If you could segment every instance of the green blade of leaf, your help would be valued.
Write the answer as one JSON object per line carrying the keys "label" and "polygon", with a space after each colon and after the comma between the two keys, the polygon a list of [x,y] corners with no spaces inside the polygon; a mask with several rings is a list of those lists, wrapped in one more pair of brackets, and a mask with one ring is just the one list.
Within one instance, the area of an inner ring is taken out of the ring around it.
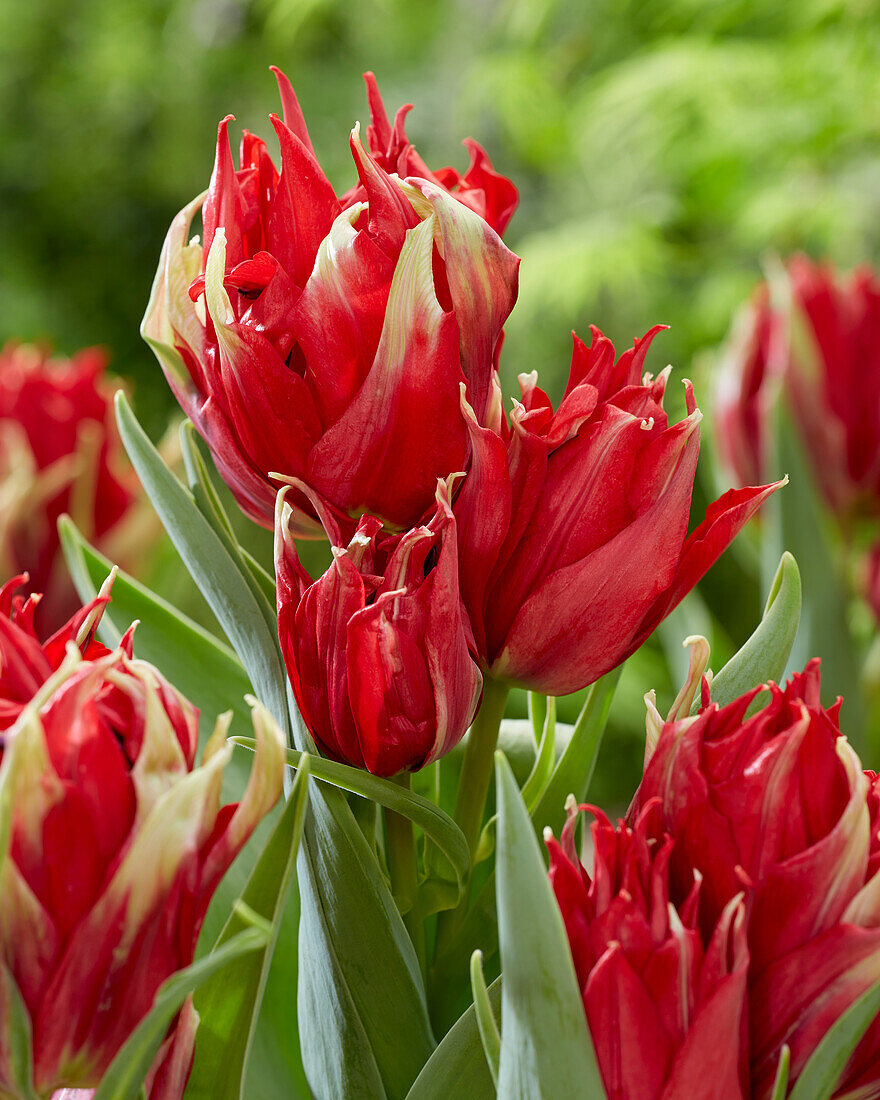
{"label": "green blade of leaf", "polygon": [[585,799],[592,779],[614,696],[622,671],[621,665],[595,682],[590,688],[570,739],[531,815],[532,821],[537,831],[549,826],[556,834],[560,831],[565,818],[564,801],[571,792],[580,803]]}
{"label": "green blade of leaf", "polygon": [[500,1035],[491,1004],[482,969],[482,953],[477,949],[472,955],[470,968],[473,1003],[483,1048],[493,1081],[497,1087],[500,1056]]}
{"label": "green blade of leaf", "polygon": [[[419,827],[445,856],[454,875],[456,895],[451,904],[455,905],[463,890],[469,862],[467,843],[461,830],[456,823],[433,802],[397,784],[344,764],[316,756],[309,757],[311,773],[316,779],[364,797],[407,818]],[[297,750],[287,750],[287,760],[291,767],[298,768],[305,755]],[[238,736],[230,739],[235,743],[252,750],[256,747],[253,738]]]}
{"label": "green blade of leaf", "polygon": [[502,1035],[498,1093],[503,1100],[555,1100],[567,1096],[579,1096],[589,1100],[605,1100],[605,1094],[595,1057],[562,918],[552,892],[534,830],[508,764],[501,753],[496,753],[496,792],[498,811],[496,878],[499,936],[503,981],[502,1004]]}
{"label": "green blade of leaf", "polygon": [[777,1071],[770,1100],[785,1100],[787,1092],[789,1074],[790,1058],[790,1049],[787,1045],[783,1045],[781,1052]]}
{"label": "green blade of leaf", "polygon": [[135,1029],[112,1061],[94,1094],[93,1100],[138,1100],[143,1082],[172,1021],[188,996],[214,974],[245,954],[266,948],[266,932],[256,927],[248,927],[224,944],[216,951],[171,976],[159,988],[150,1011]]}
{"label": "green blade of leaf", "polygon": [[13,976],[6,964],[0,958],[0,1018],[3,1022],[3,1029],[0,1035],[0,1055],[11,1073],[10,1083],[16,1091],[16,1096],[24,1100],[37,1100],[33,1082],[32,1030],[29,1013]]}
{"label": "green blade of leaf", "polygon": [[[195,998],[195,1004],[200,1016],[193,1067],[186,1090],[186,1100],[244,1100],[249,1058],[270,967],[294,873],[307,805],[309,758],[304,756],[283,813],[249,878],[240,900],[249,910],[268,922],[269,932],[265,950],[242,956],[206,981]],[[248,925],[240,906],[231,913],[218,939],[215,950],[227,942]],[[299,1080],[290,1082],[291,1095],[307,1098],[309,1093],[301,1066]]]}
{"label": "green blade of leaf", "polygon": [[[786,551],[782,555],[770,591],[761,622],[746,643],[717,674],[711,682],[711,700],[723,706],[768,680],[779,682],[782,678],[797,633],[801,608],[801,581],[797,563],[792,555]],[[692,713],[699,709],[699,699],[694,702]]]}
{"label": "green blade of leaf", "polygon": [[864,992],[835,1022],[819,1043],[799,1075],[789,1096],[789,1100],[830,1100],[835,1091],[842,1071],[859,1042],[880,1011],[880,980]]}
{"label": "green blade of leaf", "polygon": [[[474,1005],[472,1003],[449,1030],[426,1063],[407,1095],[406,1100],[451,1100],[454,1096],[471,1100],[495,1100],[496,1090],[482,1044]],[[487,993],[490,1010],[494,1018],[500,1012],[502,987],[500,977],[489,986]]]}

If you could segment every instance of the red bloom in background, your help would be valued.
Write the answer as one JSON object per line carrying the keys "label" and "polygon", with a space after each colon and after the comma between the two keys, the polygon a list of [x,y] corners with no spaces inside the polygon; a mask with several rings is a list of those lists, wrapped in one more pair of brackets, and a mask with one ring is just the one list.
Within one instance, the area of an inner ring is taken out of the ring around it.
{"label": "red bloom in background", "polygon": [[390,538],[373,516],[363,516],[351,541],[343,547],[341,533],[316,497],[312,501],[326,522],[335,560],[323,577],[313,583],[298,560],[291,532],[291,508],[280,494],[276,538],[279,634],[291,685],[305,720],[323,753],[383,777],[420,768],[451,750],[464,734],[475,713],[483,681],[473,655],[472,633],[459,594],[455,519],[449,506],[446,483],[439,484],[435,509],[427,524]]}
{"label": "red bloom in background", "polygon": [[865,266],[841,278],[829,264],[816,264],[800,254],[787,262],[785,288],[789,300],[775,301],[768,287],[760,287],[735,328],[720,371],[715,406],[721,457],[739,481],[765,476],[767,415],[780,382],[785,386],[800,436],[819,486],[831,508],[844,517],[859,512],[880,516],[880,283],[875,272]]}
{"label": "red bloom in background", "polygon": [[644,358],[659,325],[616,360],[611,342],[593,327],[590,348],[575,337],[570,377],[563,401],[555,412],[534,374],[521,376],[522,402],[516,402],[509,427],[501,416],[488,428],[469,416],[473,461],[456,502],[463,592],[481,656],[491,675],[552,695],[568,694],[596,680],[635,651],[711,566],[763,500],[782,483],[728,492],[709,507],[703,524],[686,536],[698,450],[700,415],[687,382],[688,418],[671,426],[662,405],[668,374],[642,376]]}
{"label": "red bloom in background", "polygon": [[[631,809],[631,817],[659,801],[663,827],[674,837],[673,874],[679,883],[689,882],[695,868],[702,878],[701,920],[706,928],[745,889],[749,966],[752,1095],[769,1096],[783,1043],[791,1048],[791,1080],[795,1080],[822,1036],[853,1001],[880,977],[880,848],[876,786],[839,730],[839,702],[829,710],[821,707],[818,661],[812,662],[783,688],[769,684],[770,701],[752,717],[745,716],[760,687],[723,708],[711,703],[696,716],[665,723]],[[873,1095],[880,1086],[880,1028],[875,1025],[859,1046],[839,1082],[839,1095]]]}
{"label": "red bloom in background", "polygon": [[[271,473],[299,478],[327,499],[343,521],[369,511],[400,530],[411,526],[431,507],[436,480],[464,467],[468,437],[459,406],[459,384],[466,381],[469,398],[481,420],[489,416],[501,329],[516,298],[518,261],[491,226],[505,224],[513,202],[511,185],[493,173],[481,150],[465,178],[427,171],[404,136],[402,113],[391,129],[372,81],[368,83],[373,117],[367,153],[356,128],[350,142],[360,184],[339,200],[318,164],[297,101],[287,80],[278,72],[285,121],[271,116],[281,144],[282,171],[278,174],[260,138],[244,133],[239,170],[234,169],[223,120],[220,126],[215,167],[202,212],[204,246],[187,242],[199,199],[178,215],[169,231],[142,332],[153,348],[182,407],[211,447],[217,466],[248,516],[271,527],[276,489]],[[321,531],[304,497],[291,498],[298,534]],[[397,172],[416,172],[402,181]]]}
{"label": "red bloom in background", "polygon": [[[703,1100],[732,1100],[749,1096],[746,990],[748,961],[742,897],[732,900],[706,935],[701,934],[698,918],[701,891],[698,877],[692,874],[685,889],[676,893],[670,881],[669,867],[674,841],[658,829],[656,807],[647,806],[630,829],[622,823],[615,829],[602,812],[587,806],[577,808],[572,798],[560,844],[549,836],[550,878],[564,920],[590,1030],[608,1100],[673,1100],[699,1096]],[[592,878],[580,862],[574,842],[579,809],[592,811],[596,819],[591,827],[596,867]]]}
{"label": "red bloom in background", "polygon": [[62,558],[56,526],[58,516],[67,511],[87,538],[106,549],[135,499],[128,479],[120,473],[121,449],[115,431],[110,394],[105,378],[106,358],[99,349],[85,349],[70,359],[49,359],[44,350],[22,345],[7,345],[0,353],[0,562],[4,576],[28,571],[35,589],[44,594],[39,617],[48,629],[57,629],[73,612],[78,602]]}
{"label": "red bloom in background", "polygon": [[[261,707],[253,712],[258,748],[248,787],[240,804],[220,807],[222,773],[231,753],[221,722],[205,750],[201,767],[194,768],[199,713],[151,666],[130,656],[130,635],[118,651],[85,657],[71,644],[62,664],[0,737],[0,835],[8,840],[0,852],[0,1091],[15,1092],[7,1027],[12,997],[21,997],[32,1024],[35,1089],[41,1096],[62,1087],[94,1088],[124,1041],[150,1008],[158,987],[171,973],[190,964],[207,903],[226,869],[280,794],[285,757],[281,735]],[[150,1078],[153,1097],[180,1097],[190,1067],[197,1016],[188,1004],[157,1058]],[[15,652],[7,632],[3,664]]]}

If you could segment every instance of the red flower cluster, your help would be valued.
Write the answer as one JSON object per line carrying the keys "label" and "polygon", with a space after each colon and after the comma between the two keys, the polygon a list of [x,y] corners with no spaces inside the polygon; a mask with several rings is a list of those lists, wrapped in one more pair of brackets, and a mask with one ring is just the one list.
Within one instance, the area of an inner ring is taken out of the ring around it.
{"label": "red flower cluster", "polygon": [[85,536],[101,545],[117,530],[135,498],[126,480],[119,472],[121,454],[104,377],[106,358],[98,348],[80,351],[71,359],[49,359],[45,352],[35,347],[8,345],[0,355],[0,575],[9,576],[27,570],[36,589],[45,595],[39,618],[49,627],[56,630],[73,612],[78,602],[60,554],[56,523],[61,513],[69,512]]}
{"label": "red flower cluster", "polygon": [[[633,827],[593,826],[598,860],[594,883],[574,888],[577,864],[570,835],[561,848],[551,843],[552,879],[567,926],[593,1036],[610,1097],[704,1095],[703,1091],[663,1092],[679,1072],[700,1073],[719,1082],[716,1096],[770,1096],[783,1044],[791,1050],[790,1081],[795,1081],[823,1035],[850,1004],[880,978],[880,793],[874,773],[865,773],[838,725],[839,704],[824,710],[819,700],[819,662],[813,661],[783,688],[769,684],[770,701],[751,717],[747,715],[760,687],[724,707],[705,705],[697,716],[665,722],[628,816]],[[880,1026],[874,1024],[845,1067],[835,1096],[875,1095],[880,1087]],[[653,1087],[640,1091],[627,1079],[627,1043],[637,1043]],[[662,982],[671,969],[669,943],[678,947],[694,938],[678,989]],[[715,1019],[715,1041],[702,1039],[700,1006],[713,996],[726,1012]],[[746,1001],[738,1024],[730,979],[741,968]],[[719,939],[734,937],[707,971],[706,962]],[[657,1020],[658,1041],[647,1041],[644,1020]],[[719,1055],[730,1047],[730,1064],[718,1080]],[[611,982],[603,976],[618,956],[629,965],[616,964]],[[672,935],[663,932],[666,894]],[[689,1008],[681,1012],[682,989],[688,990]]]}
{"label": "red flower cluster", "polygon": [[[64,1086],[94,1087],[125,1040],[150,1008],[158,987],[171,973],[191,963],[199,930],[213,890],[256,826],[280,796],[285,751],[280,733],[262,709],[254,712],[258,749],[248,787],[241,804],[220,807],[221,780],[231,751],[221,722],[195,769],[199,713],[153,667],[132,657],[130,631],[114,653],[91,639],[107,596],[98,598],[44,645],[32,631],[36,598],[25,601],[11,597],[18,578],[0,592],[0,704],[3,730],[0,734],[0,1019],[8,1019],[12,1004],[20,998],[30,1018],[34,1053],[33,1080],[40,1096]],[[197,1016],[189,1002],[160,1051],[148,1081],[151,1096],[171,1100],[182,1095],[191,1062]],[[12,1052],[0,1034],[0,1093],[16,1096]]]}
{"label": "red flower cluster", "polygon": [[[269,525],[278,484],[288,485],[276,540],[280,637],[294,691],[314,737],[329,755],[384,775],[420,767],[457,743],[471,720],[482,674],[558,695],[587,685],[631,654],[697,582],[775,485],[730,492],[712,505],[703,524],[686,537],[701,420],[688,384],[688,417],[670,426],[662,405],[668,371],[654,379],[642,371],[655,328],[621,356],[596,328],[589,348],[576,338],[568,388],[556,413],[534,374],[521,378],[522,396],[508,421],[503,412],[497,366],[503,326],[516,298],[518,260],[499,239],[516,204],[515,188],[495,172],[476,144],[468,174],[429,170],[405,137],[403,107],[391,126],[370,74],[368,151],[355,130],[350,142],[360,182],[339,199],[319,168],[291,85],[277,72],[285,119],[272,118],[281,143],[282,169],[278,175],[261,140],[244,133],[239,170],[234,170],[223,120],[213,177],[202,212],[205,245],[186,243],[198,200],[178,217],[169,232],[144,329],[184,409],[210,445],[219,469],[249,516]],[[333,544],[334,564],[314,585],[298,564],[293,539],[323,528]]]}

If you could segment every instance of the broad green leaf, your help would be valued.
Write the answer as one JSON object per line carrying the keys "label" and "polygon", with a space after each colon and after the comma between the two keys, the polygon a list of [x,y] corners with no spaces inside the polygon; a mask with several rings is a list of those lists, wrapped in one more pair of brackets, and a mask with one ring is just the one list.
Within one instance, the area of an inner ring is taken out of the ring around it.
{"label": "broad green leaf", "polygon": [[[134,640],[135,653],[154,664],[173,682],[175,687],[200,709],[202,729],[210,733],[219,714],[225,711],[233,712],[232,733],[251,729],[250,710],[243,698],[253,689],[241,663],[231,649],[199,625],[186,617],[161,597],[124,572],[119,571],[114,582],[111,601],[102,617],[99,634],[108,646],[115,646],[132,621],[139,620]],[[95,596],[113,564],[86,541],[68,516],[59,519],[58,528],[68,567],[80,598],[86,602]]]}
{"label": "broad green leaf", "polygon": [[[434,803],[397,784],[373,775],[363,770],[319,757],[310,757],[296,750],[287,750],[288,765],[298,769],[303,759],[310,760],[311,774],[317,779],[366,798],[401,815],[416,824],[446,857],[455,877],[455,895],[448,900],[448,907],[456,904],[463,890],[469,862],[467,843],[458,825]],[[231,738],[236,743],[250,749],[255,747],[254,738],[240,737]],[[433,912],[434,908],[422,908],[422,914]],[[420,894],[419,908],[426,905]]]}
{"label": "broad green leaf", "polygon": [[622,671],[621,665],[595,682],[590,688],[570,739],[530,817],[537,832],[548,826],[558,833],[562,826],[565,816],[564,804],[567,796],[573,793],[579,803],[586,798],[595,768],[613,699]]}
{"label": "broad green leaf", "polygon": [[471,983],[474,1007],[483,1048],[493,1081],[497,1086],[500,1055],[500,1035],[486,985],[482,967],[482,952],[476,949],[471,958]]}
{"label": "broad green leaf", "polygon": [[552,892],[533,827],[507,762],[501,753],[496,753],[496,790],[498,817],[496,880],[499,936],[503,982],[502,997],[502,1035],[498,1093],[501,1100],[555,1100],[574,1095],[589,1100],[606,1100],[595,1056],[562,918]]}
{"label": "broad green leaf", "polygon": [[240,932],[214,952],[168,978],[158,990],[150,1011],[133,1032],[112,1061],[94,1095],[93,1100],[137,1100],[141,1093],[141,1086],[172,1021],[188,996],[213,975],[243,955],[264,949],[268,940],[264,929],[251,926]]}
{"label": "broad green leaf", "polygon": [[[293,877],[307,803],[309,758],[304,756],[284,810],[247,883],[240,900],[250,913],[255,913],[269,924],[269,937],[263,951],[242,956],[205,982],[195,998],[195,1005],[200,1017],[193,1067],[186,1091],[186,1100],[245,1100],[248,1064],[264,991]],[[240,907],[232,912],[218,939],[215,950],[231,939],[248,925]],[[289,1083],[299,1097],[310,1095],[301,1069],[301,1080]]]}
{"label": "broad green leaf", "polygon": [[[801,607],[801,581],[797,563],[792,555],[786,551],[782,555],[770,591],[761,622],[746,643],[714,677],[711,684],[711,699],[723,706],[763,683],[781,680],[797,633]],[[699,700],[695,699],[693,711],[699,708]]]}
{"label": "broad green leaf", "polygon": [[[449,1030],[426,1063],[405,1100],[451,1100],[459,1097],[469,1100],[495,1100],[496,1090],[483,1048],[474,1006],[472,1003]],[[497,1017],[501,1008],[501,978],[488,987],[489,1010]]]}
{"label": "broad green leaf", "polygon": [[256,693],[285,731],[290,729],[286,702],[286,681],[276,636],[267,622],[263,602],[255,596],[246,577],[224,543],[199,510],[191,494],[170,471],[136,419],[124,394],[116,394],[117,419],[122,440],[141,481],[171,539],[196,583],[208,602],[244,666]]}
{"label": "broad green leaf", "polygon": [[788,1084],[790,1061],[790,1049],[787,1045],[783,1045],[780,1055],[778,1067],[770,1100],[785,1100],[787,1092]]}
{"label": "broad green leaf", "polygon": [[860,1040],[880,1012],[880,982],[877,982],[858,998],[836,1021],[823,1037],[800,1073],[789,1096],[789,1100],[830,1100],[835,1091],[841,1073]]}
{"label": "broad green leaf", "polygon": [[12,974],[0,958],[0,1019],[2,1023],[3,1033],[0,1037],[0,1052],[5,1054],[8,1068],[11,1072],[11,1082],[21,1100],[37,1100],[33,1084],[32,1028],[28,1011]]}

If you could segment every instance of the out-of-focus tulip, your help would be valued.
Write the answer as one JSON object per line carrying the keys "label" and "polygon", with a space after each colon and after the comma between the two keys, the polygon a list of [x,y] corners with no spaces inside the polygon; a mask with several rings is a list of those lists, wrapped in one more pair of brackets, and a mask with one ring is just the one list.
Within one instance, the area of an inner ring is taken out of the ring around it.
{"label": "out-of-focus tulip", "polygon": [[3,576],[28,571],[35,589],[44,594],[39,618],[49,629],[57,629],[74,610],[78,601],[61,556],[56,525],[59,515],[69,512],[87,539],[112,552],[134,499],[130,484],[120,472],[121,450],[115,431],[110,395],[104,376],[106,358],[98,348],[81,351],[71,359],[50,359],[43,350],[23,345],[9,345],[0,352],[0,570]]}
{"label": "out-of-focus tulip", "polygon": [[737,321],[720,367],[715,407],[720,456],[740,484],[765,476],[769,410],[781,385],[789,397],[795,423],[818,484],[830,507],[845,519],[860,513],[880,516],[880,281],[872,270],[863,267],[841,278],[830,265],[814,263],[802,255],[789,260],[777,294],[765,286],[759,287],[750,306]]}
{"label": "out-of-focus tulip", "polygon": [[702,934],[698,920],[700,878],[693,873],[685,891],[676,892],[670,882],[669,867],[674,841],[658,829],[656,807],[646,806],[631,830],[622,823],[615,829],[601,812],[585,805],[597,817],[591,827],[596,868],[591,878],[579,861],[574,838],[579,809],[571,799],[560,845],[548,834],[551,882],[564,920],[597,1059],[609,1100],[732,1100],[749,1096],[746,992],[748,961],[742,896],[733,898],[707,936]]}
{"label": "out-of-focus tulip", "polygon": [[[437,478],[464,467],[468,436],[459,405],[459,384],[466,381],[468,397],[482,423],[489,417],[501,330],[516,298],[518,262],[483,215],[500,223],[481,153],[465,179],[446,186],[438,176],[398,178],[397,171],[423,167],[403,134],[401,115],[391,133],[373,84],[372,154],[365,150],[356,127],[350,140],[360,185],[340,201],[317,163],[298,104],[286,78],[278,74],[285,121],[271,116],[281,144],[282,170],[278,174],[260,138],[244,133],[239,171],[234,170],[224,120],[220,126],[215,167],[202,211],[204,245],[189,240],[191,222],[202,197],[181,212],[170,227],[142,331],[157,355],[178,400],[212,450],[217,466],[244,510],[257,522],[272,526],[277,473],[305,481],[336,509],[341,523],[369,511],[401,531],[412,525],[430,508]],[[303,495],[290,494],[298,534],[316,534],[320,529]]]}
{"label": "out-of-focus tulip", "polygon": [[479,699],[482,680],[473,655],[472,635],[459,593],[455,519],[449,506],[447,484],[439,483],[435,510],[427,524],[390,537],[376,518],[364,516],[348,546],[341,545],[342,534],[317,497],[312,502],[325,521],[333,549],[333,563],[323,576],[313,583],[298,561],[291,530],[291,508],[280,493],[275,540],[279,635],[291,684],[306,722],[323,753],[384,777],[420,768],[454,748],[470,724]]}
{"label": "out-of-focus tulip", "polygon": [[[818,661],[811,662],[783,688],[769,684],[769,702],[751,717],[745,717],[760,688],[722,708],[710,703],[695,716],[664,723],[630,814],[659,801],[663,826],[674,838],[673,877],[682,883],[697,870],[701,877],[701,921],[711,924],[738,893],[745,891],[748,922],[752,1095],[769,1097],[782,1045],[789,1044],[794,1081],[821,1038],[843,1011],[880,976],[880,840],[878,836],[878,800],[873,779],[867,775],[839,727],[839,702],[829,709],[821,707]],[[880,1086],[880,1028],[875,1028],[860,1045],[841,1079],[839,1095],[875,1095]],[[850,1093],[856,1082],[875,1091]]]}
{"label": "out-of-focus tulip", "polygon": [[549,694],[567,694],[589,684],[629,656],[700,579],[764,499],[782,483],[728,492],[710,506],[702,524],[686,536],[698,453],[700,412],[696,409],[690,383],[686,383],[688,417],[670,426],[662,404],[669,371],[642,377],[644,358],[659,325],[615,361],[613,344],[594,327],[590,348],[575,337],[570,379],[563,400],[555,413],[535,374],[521,376],[522,402],[516,402],[509,427],[500,416],[494,426],[483,427],[473,415],[468,418],[472,449],[471,467],[454,505],[459,528],[463,592],[481,656],[491,675]]}
{"label": "out-of-focus tulip", "polygon": [[[222,720],[205,750],[201,767],[194,768],[199,713],[151,666],[130,656],[130,635],[121,649],[86,659],[72,642],[63,663],[0,736],[0,894],[0,1091],[14,1098],[7,1027],[12,996],[20,997],[29,1016],[33,1038],[33,1076],[37,1095],[46,1096],[58,1088],[94,1088],[122,1044],[149,1009],[160,984],[173,972],[192,962],[196,940],[210,897],[230,863],[280,794],[285,751],[279,730],[259,705],[253,713],[258,746],[248,787],[240,804],[220,807],[221,781],[231,751]],[[191,1063],[196,1017],[188,1004],[159,1054],[149,1081],[152,1097],[180,1097]]]}

